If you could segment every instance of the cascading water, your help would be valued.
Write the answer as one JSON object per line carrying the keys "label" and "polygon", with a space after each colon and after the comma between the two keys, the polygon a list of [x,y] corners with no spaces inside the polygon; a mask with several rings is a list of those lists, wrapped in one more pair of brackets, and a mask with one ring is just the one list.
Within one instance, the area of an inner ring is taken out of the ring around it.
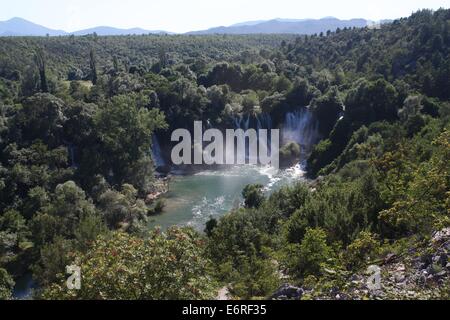
{"label": "cascading water", "polygon": [[263,113],[256,116],[256,117],[258,124],[258,129],[266,129],[271,130],[272,128],[272,119],[270,115],[271,114]]}
{"label": "cascading water", "polygon": [[68,146],[68,147],[71,163],[72,168],[76,168],[78,167],[75,159],[75,146],[71,145]]}
{"label": "cascading water", "polygon": [[63,140],[63,142],[67,148],[69,160],[70,160],[70,164],[72,168],[78,168],[78,164],[76,162],[76,147],[73,143]]}
{"label": "cascading water", "polygon": [[[285,119],[281,126],[281,146],[290,142],[297,142],[302,148],[302,153],[308,153],[312,148],[314,144],[318,141],[320,137],[318,129],[318,124],[310,110],[306,107],[286,114]],[[273,129],[273,122],[270,114],[266,113],[262,113],[254,116],[237,116],[233,118],[235,129],[241,129],[245,131],[251,128],[254,128],[258,131],[262,129],[267,129],[269,134],[268,141],[269,148],[271,144],[270,130]],[[246,154],[248,155],[248,150],[246,150]]]}
{"label": "cascading water", "polygon": [[241,129],[245,131],[249,129],[250,127],[250,116],[249,114],[246,118],[243,116],[236,116],[233,118],[234,126],[235,124],[235,129]]}
{"label": "cascading water", "polygon": [[[236,116],[233,118],[234,126],[235,126],[234,130],[241,129],[244,131],[246,131],[250,129],[250,124],[251,116],[247,114],[247,118],[241,115],[240,116]],[[246,146],[246,151],[245,149],[246,160],[249,160],[249,149],[247,143]]]}
{"label": "cascading water", "polygon": [[302,109],[294,112],[287,113],[285,117],[285,122],[283,125],[281,135],[283,144],[291,142],[295,142],[307,150],[311,150],[312,146],[318,141],[319,137],[318,124],[313,115],[306,107]]}
{"label": "cascading water", "polygon": [[157,137],[154,133],[152,136],[152,148],[151,150],[152,158],[157,168],[162,167],[164,167],[166,164],[164,158],[163,159],[161,148]]}

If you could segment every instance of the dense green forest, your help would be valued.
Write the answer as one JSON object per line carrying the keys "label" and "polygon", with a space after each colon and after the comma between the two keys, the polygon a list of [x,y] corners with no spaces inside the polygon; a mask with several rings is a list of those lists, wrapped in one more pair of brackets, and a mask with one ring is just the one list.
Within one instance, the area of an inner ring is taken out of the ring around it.
{"label": "dense green forest", "polygon": [[[306,289],[303,298],[335,298],[337,292],[344,298],[370,298],[369,293],[351,291],[355,275],[364,273],[369,264],[380,264],[390,255],[426,260],[431,274],[442,274],[416,286],[417,298],[450,298],[448,259],[433,260],[434,249],[450,251],[450,242],[434,244],[435,233],[450,227],[450,9],[434,11],[425,10],[377,28],[345,29],[309,36],[279,35],[232,36],[228,35],[195,36],[159,35],[107,37],[0,37],[0,299],[11,299],[15,281],[30,271],[38,284],[34,298],[55,299],[213,299],[225,285],[234,298],[268,298],[285,282]],[[269,114],[277,124],[288,111],[308,105],[319,125],[321,139],[309,155],[306,166],[310,180],[284,188],[267,197],[259,184],[243,189],[244,205],[219,220],[208,221],[203,234],[188,228],[173,228],[165,232],[147,228],[148,219],[162,205],[143,201],[156,188],[155,171],[150,151],[154,132],[168,141],[172,129],[186,127],[195,120],[203,120],[221,128],[232,121],[233,116]],[[76,264],[84,270],[82,290],[67,290],[65,266]],[[400,291],[386,298],[405,298]]]}

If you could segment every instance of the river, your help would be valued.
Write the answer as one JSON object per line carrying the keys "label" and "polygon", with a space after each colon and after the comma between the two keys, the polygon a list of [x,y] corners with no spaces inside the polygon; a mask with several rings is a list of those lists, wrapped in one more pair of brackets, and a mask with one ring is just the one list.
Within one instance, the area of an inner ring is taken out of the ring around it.
{"label": "river", "polygon": [[264,186],[264,190],[267,195],[283,186],[302,180],[304,176],[304,172],[299,165],[285,170],[278,170],[269,167],[239,166],[227,170],[213,171],[203,171],[193,175],[185,176],[174,176],[170,184],[170,190],[164,197],[166,205],[164,213],[150,218],[150,227],[159,226],[164,230],[171,226],[190,226],[199,231],[203,231],[206,223],[211,217],[219,218],[242,203],[242,191],[247,184],[260,184]]}
{"label": "river", "polygon": [[[303,179],[304,173],[299,164],[292,168],[278,171],[272,168],[251,166],[238,166],[227,170],[213,171],[205,171],[189,176],[175,176],[170,183],[170,190],[164,197],[166,205],[165,211],[160,215],[151,218],[150,227],[159,226],[164,230],[171,226],[177,225],[194,227],[197,231],[203,231],[206,223],[211,217],[219,218],[242,203],[242,191],[247,184],[262,184],[265,188],[265,193],[269,194],[283,186]],[[281,133],[282,143],[297,142],[307,153],[311,151],[312,146],[319,140],[318,124],[308,107],[302,107],[295,111],[286,113],[284,121],[281,126]],[[233,121],[235,129],[241,129],[245,131],[252,127],[257,130],[264,129],[273,130],[273,122],[271,116],[265,113],[254,116],[236,116]],[[158,167],[166,164],[162,156],[160,145],[154,134],[152,154]]]}

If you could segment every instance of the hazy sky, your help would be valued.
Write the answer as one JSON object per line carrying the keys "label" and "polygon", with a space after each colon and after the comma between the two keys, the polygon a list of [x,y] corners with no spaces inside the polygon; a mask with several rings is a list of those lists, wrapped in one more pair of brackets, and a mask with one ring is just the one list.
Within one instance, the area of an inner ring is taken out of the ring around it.
{"label": "hazy sky", "polygon": [[9,19],[13,17],[20,17],[54,29],[63,29],[67,31],[73,31],[90,27],[105,25],[124,28],[139,27],[147,29],[160,29],[175,32],[183,32],[236,23],[242,21],[277,18],[320,18],[328,16],[332,16],[343,19],[356,18],[364,18],[373,20],[390,19],[407,16],[419,9],[424,8],[437,9],[441,7],[450,8],[450,0],[306,0],[157,0],[0,0],[0,21]]}

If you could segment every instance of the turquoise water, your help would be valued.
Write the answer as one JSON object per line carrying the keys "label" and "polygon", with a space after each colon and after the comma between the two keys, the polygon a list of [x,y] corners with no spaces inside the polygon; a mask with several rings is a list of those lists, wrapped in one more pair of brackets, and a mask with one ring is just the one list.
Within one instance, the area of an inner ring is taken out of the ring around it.
{"label": "turquoise water", "polygon": [[278,171],[272,168],[263,168],[251,166],[241,166],[232,168],[228,170],[214,171],[205,171],[189,176],[174,176],[170,184],[170,191],[166,194],[164,198],[166,206],[163,214],[157,216],[151,217],[150,227],[160,226],[163,230],[175,225],[186,226],[191,226],[200,231],[204,230],[205,224],[211,217],[218,218],[227,213],[234,208],[238,207],[242,202],[242,191],[247,184],[261,184],[265,186],[264,191],[268,194],[278,189],[283,186],[303,179],[303,172],[299,166],[285,170]]}

